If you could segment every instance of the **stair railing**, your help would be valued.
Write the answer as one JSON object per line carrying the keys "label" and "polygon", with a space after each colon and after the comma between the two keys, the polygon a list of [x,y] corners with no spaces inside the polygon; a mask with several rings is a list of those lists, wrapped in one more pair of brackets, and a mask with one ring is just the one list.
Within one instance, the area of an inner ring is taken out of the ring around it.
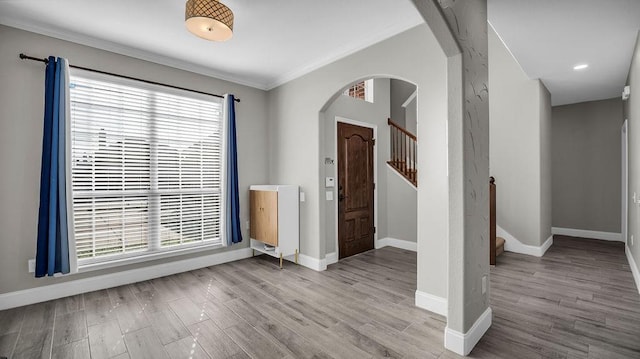
{"label": "stair railing", "polygon": [[416,136],[389,119],[388,120],[388,124],[390,127],[390,159],[387,163],[391,166],[405,178],[415,186],[417,187],[417,140]]}

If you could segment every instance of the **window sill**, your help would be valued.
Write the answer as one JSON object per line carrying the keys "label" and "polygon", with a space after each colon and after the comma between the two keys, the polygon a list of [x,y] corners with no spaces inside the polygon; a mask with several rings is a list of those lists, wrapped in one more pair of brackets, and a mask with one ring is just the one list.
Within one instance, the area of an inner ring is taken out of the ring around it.
{"label": "window sill", "polygon": [[227,247],[218,241],[208,244],[200,244],[196,246],[192,246],[178,249],[168,249],[151,252],[141,252],[136,255],[123,258],[115,258],[112,260],[96,262],[79,260],[78,263],[78,273],[85,273],[105,269],[126,266],[126,265],[142,263],[162,259],[206,251],[224,248]]}

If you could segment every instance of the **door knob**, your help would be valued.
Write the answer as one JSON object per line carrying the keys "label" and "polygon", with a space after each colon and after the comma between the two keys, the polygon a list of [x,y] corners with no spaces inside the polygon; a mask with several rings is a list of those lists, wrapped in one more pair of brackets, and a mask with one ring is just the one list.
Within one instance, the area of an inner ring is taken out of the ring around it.
{"label": "door knob", "polygon": [[339,194],[338,200],[339,199],[341,201],[345,199],[347,197],[343,195],[345,194]]}

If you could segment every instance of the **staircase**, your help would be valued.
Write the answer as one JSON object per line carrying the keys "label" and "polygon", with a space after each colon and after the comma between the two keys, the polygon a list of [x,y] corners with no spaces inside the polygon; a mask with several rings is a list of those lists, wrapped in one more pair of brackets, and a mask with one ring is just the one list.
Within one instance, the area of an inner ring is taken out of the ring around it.
{"label": "staircase", "polygon": [[416,136],[388,118],[388,123],[390,131],[390,160],[386,162],[408,181],[417,187],[417,178],[418,173],[416,165],[417,155],[417,140]]}
{"label": "staircase", "polygon": [[496,256],[498,256],[504,252],[504,246],[505,242],[504,238],[500,237],[496,237]]}
{"label": "staircase", "polygon": [[505,239],[496,236],[496,191],[495,178],[491,176],[489,182],[490,184],[490,265],[496,265],[496,257],[504,252]]}

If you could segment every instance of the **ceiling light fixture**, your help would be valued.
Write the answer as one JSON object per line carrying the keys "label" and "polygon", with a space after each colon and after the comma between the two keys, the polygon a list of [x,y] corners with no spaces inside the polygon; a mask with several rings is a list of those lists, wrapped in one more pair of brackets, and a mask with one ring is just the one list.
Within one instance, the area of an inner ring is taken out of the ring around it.
{"label": "ceiling light fixture", "polygon": [[231,38],[233,34],[233,26],[234,16],[232,11],[227,6],[216,0],[188,0],[186,3],[185,18],[186,26],[189,31],[200,38],[213,41],[225,41]]}
{"label": "ceiling light fixture", "polygon": [[587,64],[580,64],[573,67],[573,69],[577,71],[582,70],[583,70],[589,67],[589,65]]}

